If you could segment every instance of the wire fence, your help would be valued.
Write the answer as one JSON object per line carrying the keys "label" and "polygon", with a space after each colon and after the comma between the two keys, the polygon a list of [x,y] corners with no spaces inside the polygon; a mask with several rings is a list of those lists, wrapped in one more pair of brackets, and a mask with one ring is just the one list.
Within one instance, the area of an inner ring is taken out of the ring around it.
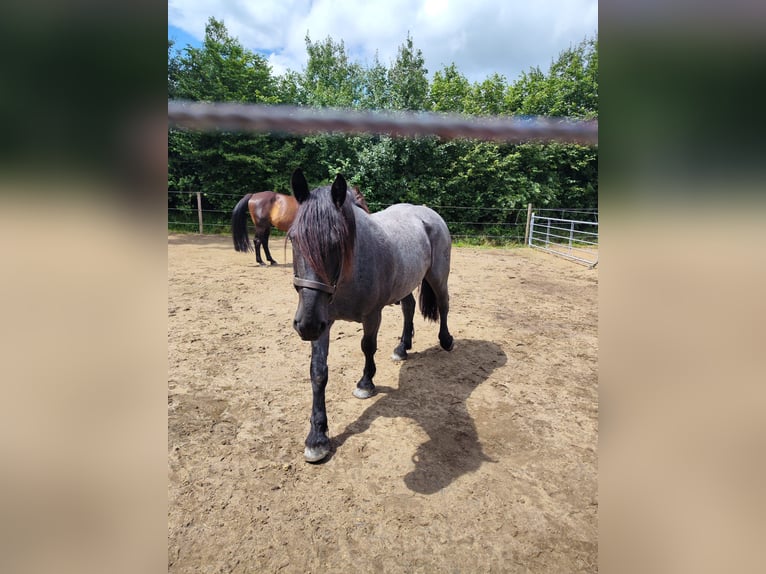
{"label": "wire fence", "polygon": [[[521,208],[477,207],[454,205],[428,205],[445,219],[453,239],[466,243],[507,245],[527,243],[527,224],[531,210],[529,206]],[[181,206],[168,207],[168,231],[173,232],[224,234],[231,234],[231,215],[233,207],[241,198],[243,194],[216,193],[168,190],[169,197],[173,195],[185,195],[189,198],[180,200]],[[598,222],[598,209],[540,208],[535,208],[535,213],[552,218],[557,217],[581,221]],[[205,205],[204,196],[213,196],[218,204],[227,203],[231,205],[231,209],[223,209]],[[368,206],[372,212],[381,211],[392,204],[387,203],[368,201]],[[279,236],[278,229],[271,232]]]}

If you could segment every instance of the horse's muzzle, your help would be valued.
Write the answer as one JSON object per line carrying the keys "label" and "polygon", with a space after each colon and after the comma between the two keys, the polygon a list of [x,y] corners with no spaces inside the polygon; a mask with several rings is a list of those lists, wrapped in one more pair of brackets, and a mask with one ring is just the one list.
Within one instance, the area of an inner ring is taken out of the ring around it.
{"label": "horse's muzzle", "polygon": [[307,323],[302,321],[294,320],[293,325],[294,328],[303,341],[313,341],[318,339],[324,332],[327,328],[327,322],[324,321]]}
{"label": "horse's muzzle", "polygon": [[299,287],[299,301],[294,318],[293,327],[303,340],[308,341],[314,341],[320,338],[328,328],[329,322],[326,299],[328,298],[322,291],[303,287]]}

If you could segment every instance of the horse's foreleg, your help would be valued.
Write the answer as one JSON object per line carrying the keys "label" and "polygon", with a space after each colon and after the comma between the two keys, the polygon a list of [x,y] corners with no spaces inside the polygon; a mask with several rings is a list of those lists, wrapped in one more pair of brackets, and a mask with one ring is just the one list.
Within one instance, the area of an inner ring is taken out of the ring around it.
{"label": "horse's foreleg", "polygon": [[416,304],[413,294],[411,293],[400,302],[404,320],[403,330],[399,345],[395,349],[391,357],[395,361],[407,360],[407,350],[411,349],[412,343],[412,339],[414,335],[414,325],[413,320]]}
{"label": "horse's foreleg", "polygon": [[329,326],[319,338],[311,343],[311,359],[310,372],[313,396],[312,407],[312,413],[310,421],[310,430],[305,442],[305,448],[304,455],[306,460],[310,462],[317,462],[326,457],[330,450],[330,441],[327,435],[328,428],[325,401],[325,390],[328,378],[327,358],[329,347],[329,336],[330,330]]}
{"label": "horse's foreleg", "polygon": [[361,347],[365,357],[365,364],[362,378],[358,382],[353,394],[358,398],[369,398],[375,394],[375,388],[373,381],[376,371],[376,367],[374,359],[374,355],[377,349],[377,337],[381,319],[381,311],[379,310],[371,316],[367,317],[363,322],[363,335]]}

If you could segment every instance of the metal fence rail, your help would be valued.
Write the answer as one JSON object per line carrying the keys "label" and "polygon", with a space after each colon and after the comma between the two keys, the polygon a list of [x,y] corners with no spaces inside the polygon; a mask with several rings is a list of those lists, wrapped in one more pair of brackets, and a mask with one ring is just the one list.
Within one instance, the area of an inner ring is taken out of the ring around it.
{"label": "metal fence rail", "polygon": [[233,103],[212,103],[181,101],[168,101],[168,119],[171,126],[179,129],[277,132],[304,135],[323,132],[350,133],[383,133],[395,136],[413,136],[436,135],[445,139],[464,138],[510,142],[543,141],[576,142],[586,145],[598,145],[598,121],[565,118],[502,116],[468,116],[455,114],[397,111],[384,111],[299,107],[295,106]]}
{"label": "metal fence rail", "polygon": [[582,263],[594,268],[598,262],[598,222],[577,220],[540,216],[533,212],[531,216],[528,245],[563,257],[568,259]]}

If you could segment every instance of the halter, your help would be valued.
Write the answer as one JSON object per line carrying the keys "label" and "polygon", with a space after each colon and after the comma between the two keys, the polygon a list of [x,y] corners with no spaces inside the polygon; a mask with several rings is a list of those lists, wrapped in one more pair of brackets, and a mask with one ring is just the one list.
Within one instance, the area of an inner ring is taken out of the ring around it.
{"label": "halter", "polygon": [[293,284],[298,287],[302,287],[325,292],[333,296],[336,290],[337,284],[331,286],[321,282],[306,279],[294,276],[293,280]]}
{"label": "halter", "polygon": [[330,294],[330,301],[333,300],[336,290],[338,281],[339,281],[343,271],[343,265],[341,261],[341,264],[335,284],[331,285],[321,282],[307,279],[295,276],[293,278],[293,284],[297,287],[302,287],[310,289],[317,290]]}

